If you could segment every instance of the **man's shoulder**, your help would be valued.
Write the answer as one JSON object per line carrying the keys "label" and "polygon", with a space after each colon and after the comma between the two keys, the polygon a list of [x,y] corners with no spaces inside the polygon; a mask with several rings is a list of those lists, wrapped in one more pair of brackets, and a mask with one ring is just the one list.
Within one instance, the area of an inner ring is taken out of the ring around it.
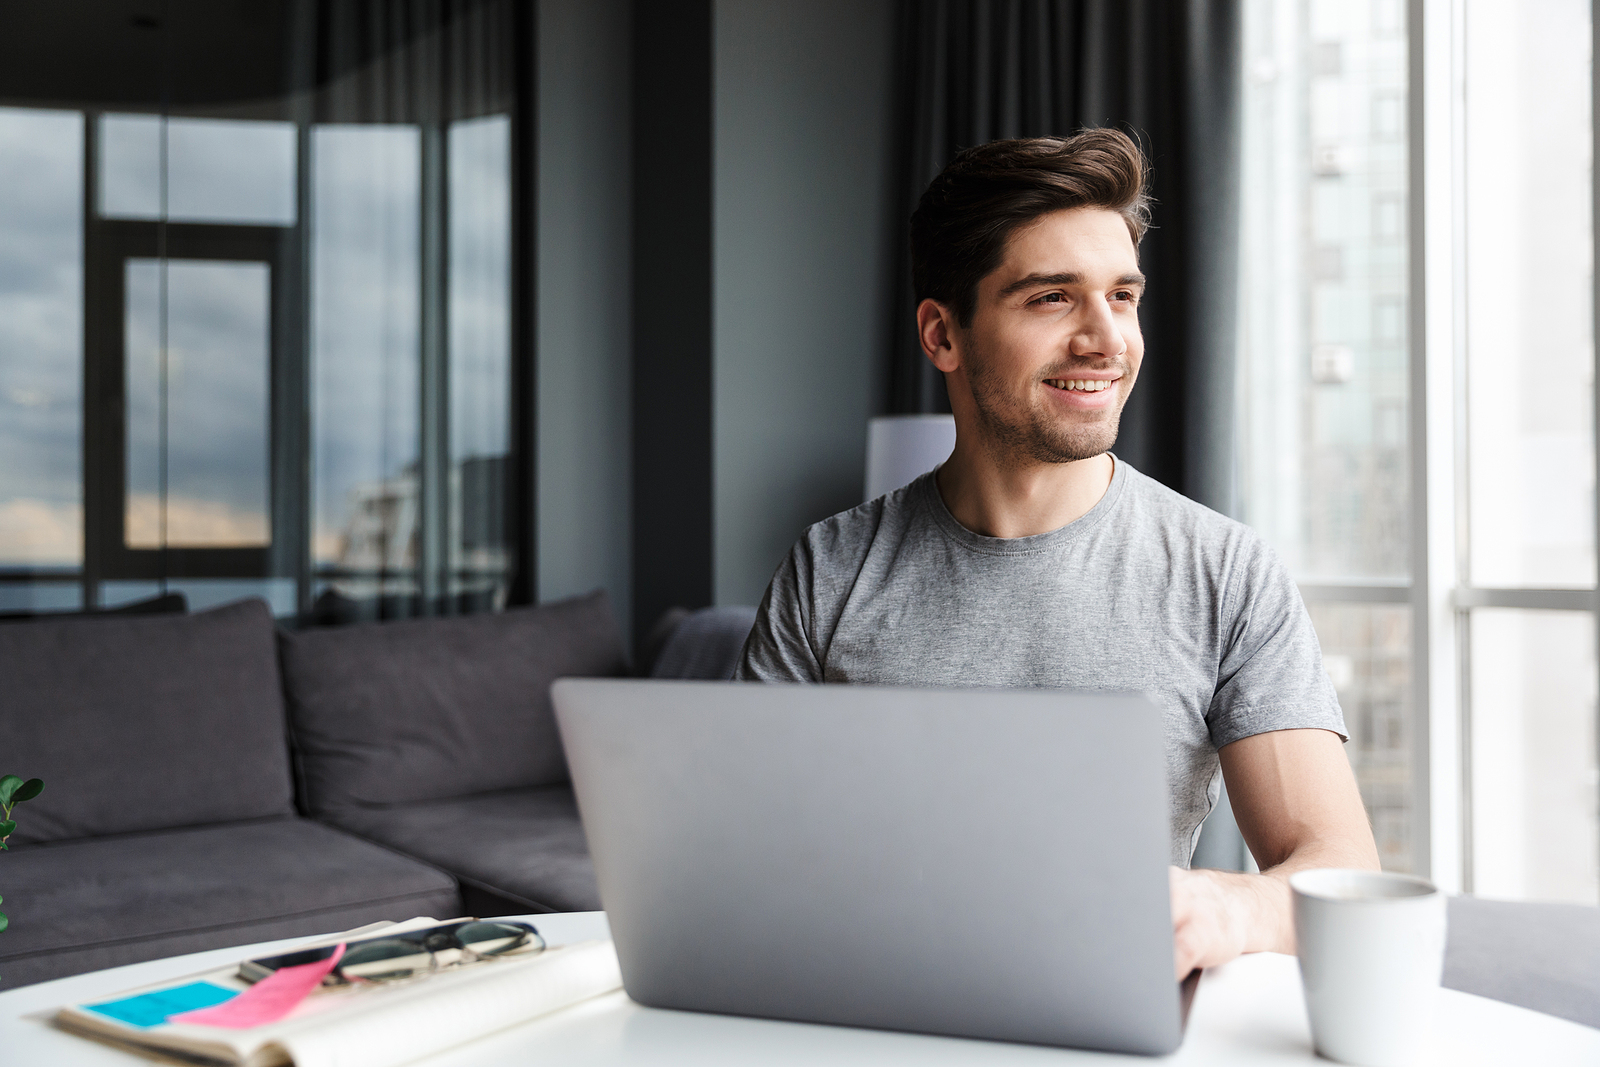
{"label": "man's shoulder", "polygon": [[1212,509],[1129,467],[1127,492],[1129,532],[1128,542],[1137,556],[1152,554],[1169,561],[1184,560],[1215,582],[1218,589],[1230,586],[1247,598],[1253,598],[1266,588],[1283,585],[1290,580],[1281,560],[1265,539],[1252,527]]}
{"label": "man's shoulder", "polygon": [[1167,532],[1194,539],[1205,545],[1232,550],[1256,551],[1266,548],[1265,543],[1253,528],[1190,498],[1119,460],[1124,466],[1127,479],[1126,493],[1136,524],[1161,527]]}

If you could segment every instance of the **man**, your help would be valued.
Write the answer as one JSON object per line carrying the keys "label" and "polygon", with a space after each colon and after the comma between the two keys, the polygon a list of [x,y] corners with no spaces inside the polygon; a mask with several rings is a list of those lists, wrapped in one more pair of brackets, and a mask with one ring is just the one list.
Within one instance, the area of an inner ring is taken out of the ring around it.
{"label": "man", "polygon": [[[1172,893],[1177,977],[1254,950],[1295,951],[1287,876],[1299,868],[1379,866],[1373,839],[1342,745],[1344,722],[1304,606],[1282,564],[1252,531],[1165,488],[1111,455],[1121,412],[1141,367],[1139,242],[1150,219],[1143,156],[1126,135],[1101,128],[1069,137],[997,142],[963,152],[928,188],[911,222],[919,336],[926,357],[944,374],[957,429],[956,449],[943,465],[904,488],[810,527],[774,575],[736,674],[746,680],[874,683],[919,686],[1022,686],[1147,693],[1164,712],[1172,812]],[[1242,833],[1262,869],[1261,875],[1187,869],[1202,821],[1217,801],[1219,765]]]}

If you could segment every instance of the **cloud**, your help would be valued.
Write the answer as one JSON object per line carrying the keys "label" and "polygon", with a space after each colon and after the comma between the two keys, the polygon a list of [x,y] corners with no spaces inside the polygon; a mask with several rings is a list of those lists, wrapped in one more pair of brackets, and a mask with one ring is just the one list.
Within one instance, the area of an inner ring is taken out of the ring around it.
{"label": "cloud", "polygon": [[[267,517],[263,511],[243,509],[223,502],[169,497],[166,510],[168,547],[223,547],[258,546],[271,543]],[[161,508],[159,495],[151,494],[131,494],[126,515],[126,540],[130,548],[157,548],[161,546],[160,529]]]}
{"label": "cloud", "polygon": [[[27,498],[0,501],[0,566],[77,566],[82,562],[82,505]],[[175,547],[225,547],[266,545],[270,539],[267,515],[262,512],[236,508],[224,503],[171,497],[167,509],[168,545]],[[126,519],[129,548],[147,549],[160,547],[160,501],[154,494],[135,494],[130,500]]]}
{"label": "cloud", "polygon": [[82,505],[23,498],[0,501],[0,565],[80,565],[82,557]]}

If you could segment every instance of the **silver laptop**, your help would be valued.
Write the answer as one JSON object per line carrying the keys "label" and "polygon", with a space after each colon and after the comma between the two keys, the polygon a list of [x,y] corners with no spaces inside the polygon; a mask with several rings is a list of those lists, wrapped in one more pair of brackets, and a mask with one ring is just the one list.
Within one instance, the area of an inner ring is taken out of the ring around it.
{"label": "silver laptop", "polygon": [[1162,722],[1156,708],[1142,697],[1033,690],[941,690],[564,678],[552,696],[628,995],[650,1006],[1157,1055],[1176,1049],[1197,974],[1181,989],[1174,979],[1168,872],[1169,832]]}

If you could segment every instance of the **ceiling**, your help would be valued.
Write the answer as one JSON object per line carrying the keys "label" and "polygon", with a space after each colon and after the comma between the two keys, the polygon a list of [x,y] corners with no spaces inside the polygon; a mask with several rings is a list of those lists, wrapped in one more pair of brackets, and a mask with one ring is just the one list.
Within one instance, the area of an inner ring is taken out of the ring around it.
{"label": "ceiling", "polygon": [[[0,0],[0,104],[286,118],[295,98],[314,85],[325,96],[371,100],[372,120],[414,121],[411,111],[440,96],[416,90],[420,78],[432,77],[440,88],[449,83],[460,102],[448,108],[452,117],[503,110],[509,105],[510,72],[493,60],[508,55],[503,27],[510,21],[510,0]],[[463,66],[447,78],[440,66],[454,56]],[[463,80],[476,83],[462,93]]]}

